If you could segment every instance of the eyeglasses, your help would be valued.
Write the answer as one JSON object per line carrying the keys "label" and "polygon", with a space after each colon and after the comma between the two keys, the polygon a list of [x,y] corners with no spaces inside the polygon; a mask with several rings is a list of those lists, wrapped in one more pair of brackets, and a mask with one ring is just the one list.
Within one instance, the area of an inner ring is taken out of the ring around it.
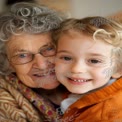
{"label": "eyeglasses", "polygon": [[56,50],[54,46],[55,45],[50,45],[46,46],[42,48],[41,48],[39,52],[34,54],[35,53],[26,52],[15,55],[8,60],[14,64],[18,65],[25,64],[31,62],[34,58],[36,54],[40,54],[45,57],[50,57],[55,55],[56,54]]}

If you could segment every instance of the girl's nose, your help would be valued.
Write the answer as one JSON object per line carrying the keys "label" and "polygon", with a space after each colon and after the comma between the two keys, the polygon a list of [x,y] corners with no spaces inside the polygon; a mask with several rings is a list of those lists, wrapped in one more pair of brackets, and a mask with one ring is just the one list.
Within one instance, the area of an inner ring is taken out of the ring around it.
{"label": "girl's nose", "polygon": [[73,73],[85,73],[87,69],[86,64],[84,62],[78,61],[80,62],[74,62],[76,63],[72,64],[71,71]]}

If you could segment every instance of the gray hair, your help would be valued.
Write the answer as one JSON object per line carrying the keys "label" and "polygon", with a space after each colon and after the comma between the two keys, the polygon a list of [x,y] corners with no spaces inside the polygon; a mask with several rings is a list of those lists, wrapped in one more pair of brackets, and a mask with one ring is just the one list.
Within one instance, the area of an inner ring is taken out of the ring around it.
{"label": "gray hair", "polygon": [[43,33],[50,32],[55,29],[57,29],[60,25],[60,24],[64,19],[65,18],[62,14],[48,8],[46,6],[38,5],[34,3],[19,2],[21,3],[17,3],[12,6],[11,6],[10,10],[0,15],[0,74],[6,74],[10,73],[9,66],[9,61],[7,64],[7,58],[5,50],[5,42],[9,40],[9,38],[13,35],[18,35],[22,33],[38,34]]}

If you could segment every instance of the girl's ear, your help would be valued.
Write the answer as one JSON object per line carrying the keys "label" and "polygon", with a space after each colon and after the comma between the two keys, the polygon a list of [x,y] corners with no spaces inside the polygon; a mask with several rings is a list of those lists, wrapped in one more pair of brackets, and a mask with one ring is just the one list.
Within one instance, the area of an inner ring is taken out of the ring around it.
{"label": "girl's ear", "polygon": [[113,76],[111,77],[116,79],[122,77],[122,71],[118,72],[117,72],[112,75]]}

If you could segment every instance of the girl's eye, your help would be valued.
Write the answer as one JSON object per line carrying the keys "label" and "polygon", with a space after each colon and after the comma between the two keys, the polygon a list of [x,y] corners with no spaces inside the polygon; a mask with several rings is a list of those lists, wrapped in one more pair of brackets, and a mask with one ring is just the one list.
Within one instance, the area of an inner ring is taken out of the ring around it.
{"label": "girl's eye", "polygon": [[94,64],[101,63],[101,61],[96,59],[92,59],[90,60],[89,61],[89,62]]}
{"label": "girl's eye", "polygon": [[63,57],[63,59],[67,61],[71,60],[71,58],[69,57]]}
{"label": "girl's eye", "polygon": [[73,59],[70,57],[64,56],[59,58],[62,60],[67,61],[71,61]]}

